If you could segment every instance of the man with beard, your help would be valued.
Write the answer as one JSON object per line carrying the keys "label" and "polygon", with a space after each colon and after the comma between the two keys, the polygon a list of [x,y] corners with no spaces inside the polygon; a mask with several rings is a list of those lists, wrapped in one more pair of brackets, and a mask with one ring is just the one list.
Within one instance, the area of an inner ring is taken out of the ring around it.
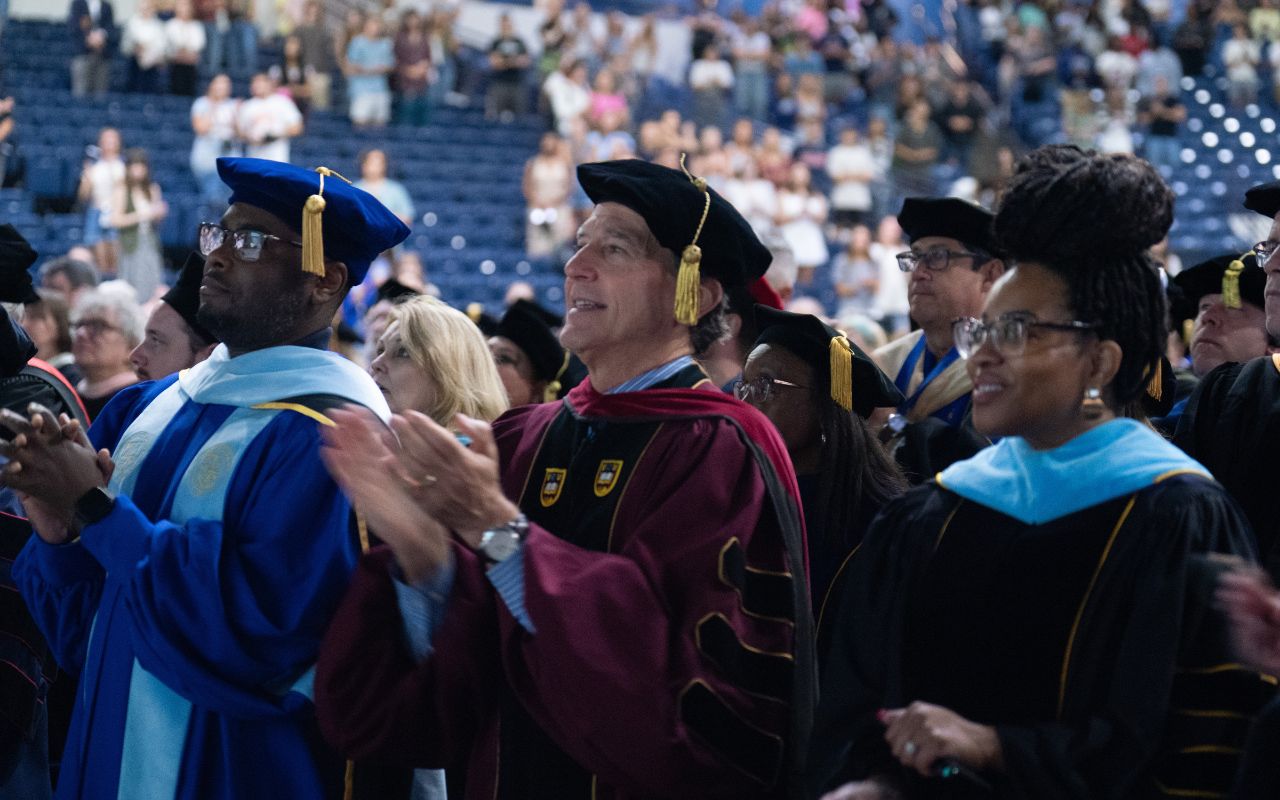
{"label": "man with beard", "polygon": [[[1175,432],[1174,443],[1203,464],[1223,484],[1245,511],[1257,538],[1260,559],[1274,580],[1280,573],[1280,547],[1275,546],[1280,533],[1280,509],[1269,464],[1280,442],[1280,353],[1237,363],[1224,363],[1206,375],[1189,400]],[[1264,304],[1265,328],[1270,337],[1280,336],[1280,258],[1273,257],[1280,243],[1280,181],[1254,187],[1246,193],[1244,207],[1274,219],[1267,240],[1255,245],[1256,264],[1265,272]],[[1257,277],[1240,274],[1241,295],[1246,285]]]}
{"label": "man with beard", "polygon": [[318,743],[311,703],[311,676],[319,641],[362,547],[350,506],[325,470],[318,455],[324,410],[338,403],[360,403],[385,420],[390,412],[372,380],[358,367],[325,350],[330,322],[351,285],[358,284],[375,256],[404,240],[409,230],[373,198],[330,173],[252,159],[220,159],[217,170],[234,194],[222,221],[200,226],[200,251],[206,258],[197,320],[222,342],[207,360],[175,376],[130,387],[113,398],[89,432],[90,444],[37,408],[29,420],[7,411],[0,420],[18,435],[0,449],[10,460],[0,477],[22,495],[37,532],[13,565],[14,580],[61,664],[81,677],[58,789],[60,798],[145,797],[271,798],[336,796],[343,781],[342,762]]}
{"label": "man with beard", "polygon": [[146,324],[143,340],[130,354],[130,360],[139,379],[143,381],[156,380],[191,367],[209,357],[219,341],[198,321],[199,291],[203,279],[204,259],[193,252],[188,258],[175,285],[157,303]]}

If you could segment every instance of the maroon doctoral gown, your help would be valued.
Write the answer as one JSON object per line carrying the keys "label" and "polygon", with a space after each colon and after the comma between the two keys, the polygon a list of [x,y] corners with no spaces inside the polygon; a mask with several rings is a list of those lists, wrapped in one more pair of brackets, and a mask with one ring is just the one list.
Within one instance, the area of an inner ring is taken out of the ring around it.
{"label": "maroon doctoral gown", "polygon": [[762,414],[716,391],[697,367],[689,367],[652,390],[603,396],[584,381],[561,403],[517,408],[495,423],[504,488],[531,520],[524,552],[525,606],[536,633],[525,631],[490,584],[478,555],[455,545],[456,578],[428,657],[416,664],[405,643],[386,552],[374,552],[362,563],[323,646],[315,685],[321,729],[350,756],[449,769],[452,789],[465,782],[465,798],[799,797],[801,763],[815,701],[812,628],[805,576],[804,545],[794,475],[781,440]]}

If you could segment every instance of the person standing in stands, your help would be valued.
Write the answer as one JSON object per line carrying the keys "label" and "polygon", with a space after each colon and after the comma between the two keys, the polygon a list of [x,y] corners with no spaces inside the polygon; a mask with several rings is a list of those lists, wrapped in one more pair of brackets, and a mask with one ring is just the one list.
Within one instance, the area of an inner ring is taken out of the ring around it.
{"label": "person standing in stands", "polygon": [[163,89],[169,46],[164,22],[157,16],[153,0],[140,0],[132,17],[126,22],[120,48],[130,58],[129,66],[128,89],[134,93],[159,94]]}
{"label": "person standing in stands", "polygon": [[208,358],[219,342],[198,320],[200,286],[203,278],[204,259],[194,252],[186,261],[175,284],[155,305],[146,323],[143,339],[130,353],[130,361],[140,381],[157,380],[192,367]]}
{"label": "person standing in stands", "polygon": [[364,414],[337,412],[324,456],[334,475],[390,549],[365,558],[324,643],[316,680],[318,717],[326,736],[349,755],[458,770],[462,797],[801,797],[800,763],[814,700],[811,625],[797,490],[782,441],[762,414],[718,391],[692,358],[721,335],[723,290],[763,275],[770,256],[743,218],[699,178],[635,159],[579,166],[578,179],[597,206],[578,232],[579,250],[564,268],[568,311],[560,342],[584,361],[590,375],[560,403],[521,406],[489,426],[459,417],[471,446],[416,414],[392,420],[405,448],[393,454],[375,420]]}
{"label": "person standing in stands", "polygon": [[203,24],[194,18],[194,0],[177,0],[174,7],[175,15],[164,24],[168,47],[169,69],[169,90],[171,94],[189,97],[195,97],[199,66],[206,44],[206,36]]}
{"label": "person standing in stands", "polygon": [[999,442],[890,503],[867,532],[832,618],[835,637],[823,672],[822,703],[810,762],[812,786],[828,800],[890,798],[1050,797],[1131,798],[1223,796],[1229,787],[1246,729],[1242,725],[1274,691],[1274,683],[1231,662],[1218,619],[1212,617],[1209,553],[1253,559],[1248,523],[1228,494],[1202,467],[1144,425],[1121,414],[1144,394],[1167,341],[1163,292],[1149,248],[1164,236],[1173,218],[1174,196],[1151,165],[1131,156],[1105,156],[1068,146],[1047,146],[1021,161],[994,222],[996,242],[1016,265],[993,287],[980,317],[956,321],[953,335],[974,383],[974,426]]}
{"label": "person standing in stands", "polygon": [[110,0],[72,0],[68,13],[68,25],[74,54],[70,66],[72,96],[79,97],[91,95],[100,96],[108,91],[110,83],[110,60],[114,50],[116,31],[113,7]]}
{"label": "person standing in stands", "polygon": [[[1239,363],[1225,363],[1203,377],[1178,421],[1173,442],[1206,466],[1243,508],[1256,534],[1260,559],[1274,581],[1280,578],[1280,506],[1265,466],[1280,446],[1280,355],[1275,354]],[[1265,327],[1269,336],[1280,336],[1280,259],[1273,256],[1280,247],[1280,181],[1252,187],[1245,195],[1244,207],[1274,220],[1267,239],[1254,246],[1253,253],[1265,275],[1264,296]],[[1241,282],[1257,280],[1241,276]]]}
{"label": "person standing in stands", "polygon": [[100,131],[96,147],[86,148],[86,158],[79,181],[78,196],[85,208],[84,243],[92,248],[98,267],[105,276],[115,277],[119,256],[118,233],[111,223],[111,215],[120,190],[125,181],[125,166],[122,156],[122,142],[118,129],[107,127]]}
{"label": "person standing in stands", "polygon": [[250,84],[251,98],[240,103],[237,120],[237,130],[245,145],[245,156],[253,158],[285,162],[290,160],[290,140],[303,132],[303,119],[295,104],[288,98],[278,93],[275,81],[265,73],[255,74]]}
{"label": "person standing in stands", "polygon": [[878,511],[907,487],[906,479],[870,429],[867,420],[875,409],[896,406],[903,396],[872,359],[842,333],[811,315],[796,314],[757,304],[754,318],[759,331],[734,395],[761,410],[779,430],[796,472],[803,507],[809,555],[811,599],[819,637],[819,654],[831,634],[823,627],[827,599],[839,596],[838,583]]}
{"label": "person standing in stands", "polygon": [[516,32],[510,15],[504,13],[499,20],[499,34],[490,45],[488,58],[490,69],[489,82],[485,100],[485,117],[491,120],[512,121],[516,115],[523,115],[527,108],[527,90],[525,84],[526,74],[532,62],[525,42]]}
{"label": "person standing in stands", "polygon": [[969,427],[972,385],[953,340],[951,327],[954,320],[980,314],[989,290],[1004,271],[1004,263],[995,255],[991,231],[992,213],[976,205],[954,198],[906,198],[897,220],[910,242],[910,250],[896,255],[900,270],[910,275],[908,290],[910,316],[921,328],[877,350],[874,356],[905,397],[888,423],[893,439],[889,446],[913,483],[923,481],[955,461],[973,454],[985,443]]}
{"label": "person standing in stands", "polygon": [[[232,205],[219,223],[205,223],[198,234],[205,265],[197,320],[223,341],[209,359],[182,373],[129,389],[116,399],[89,431],[90,446],[65,436],[52,422],[6,415],[2,421],[19,435],[1,450],[12,460],[3,470],[3,482],[23,494],[38,533],[14,562],[13,577],[62,665],[80,674],[80,686],[58,788],[60,799],[128,796],[269,799],[339,796],[344,763],[320,744],[310,700],[312,668],[319,640],[362,547],[351,508],[320,462],[318,451],[325,411],[337,403],[359,403],[384,420],[391,416],[380,391],[359,367],[326,350],[330,323],[349,286],[359,282],[373,257],[404,239],[409,230],[372,198],[329,173],[252,159],[222,159],[218,170],[232,191]],[[101,464],[94,448],[108,448],[114,464]]]}

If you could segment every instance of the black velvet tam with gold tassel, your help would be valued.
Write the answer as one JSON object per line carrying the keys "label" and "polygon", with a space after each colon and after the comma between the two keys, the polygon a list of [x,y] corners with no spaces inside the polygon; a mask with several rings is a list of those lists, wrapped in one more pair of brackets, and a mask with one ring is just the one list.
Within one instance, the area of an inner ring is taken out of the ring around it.
{"label": "black velvet tam with gold tassel", "polygon": [[840,331],[824,323],[815,316],[787,312],[756,304],[755,317],[759,333],[754,346],[769,344],[781,346],[811,365],[818,376],[827,375],[831,400],[865,419],[878,407],[895,407],[905,400],[893,382],[870,357]]}
{"label": "black velvet tam with gold tassel", "polygon": [[[670,251],[681,266],[680,272],[696,291],[695,275],[716,278],[726,288],[743,285],[763,275],[771,261],[771,254],[756,236],[750,225],[733,206],[695,175],[635,159],[583,164],[577,168],[578,181],[595,204],[615,202],[638,213],[661,246]],[[677,297],[677,316],[683,324],[693,324],[687,298]]]}

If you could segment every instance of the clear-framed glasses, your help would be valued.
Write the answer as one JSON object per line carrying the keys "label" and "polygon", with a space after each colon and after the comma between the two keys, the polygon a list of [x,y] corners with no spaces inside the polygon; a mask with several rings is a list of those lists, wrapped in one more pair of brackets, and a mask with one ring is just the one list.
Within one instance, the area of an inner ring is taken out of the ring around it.
{"label": "clear-framed glasses", "polygon": [[773,396],[776,387],[792,389],[805,389],[809,387],[780,379],[767,376],[761,376],[749,381],[736,381],[733,385],[733,394],[737,399],[747,403],[760,404],[768,402]]}
{"label": "clear-framed glasses", "polygon": [[1258,267],[1265,267],[1270,259],[1280,247],[1280,242],[1272,240],[1265,240],[1255,244],[1251,249],[1255,256]]}
{"label": "clear-framed glasses", "polygon": [[953,322],[953,339],[958,352],[962,358],[969,358],[990,339],[994,347],[1004,356],[1008,357],[1021,355],[1025,350],[1028,335],[1031,330],[1036,329],[1081,333],[1096,330],[1097,324],[1078,321],[1048,322],[1038,320],[1033,315],[1017,312],[1003,315],[989,324],[975,318],[963,318]]}
{"label": "clear-framed glasses", "polygon": [[975,260],[979,257],[977,253],[965,251],[950,251],[943,248],[934,248],[923,252],[909,251],[897,254],[896,257],[900,271],[909,273],[914,271],[917,267],[922,265],[928,270],[934,272],[941,272],[947,270],[951,265],[951,259],[970,258]]}
{"label": "clear-framed glasses", "polygon": [[217,223],[205,222],[199,225],[198,241],[200,255],[207,257],[220,247],[229,236],[235,256],[244,262],[257,262],[261,256],[263,248],[268,240],[273,240],[301,248],[303,242],[286,240],[274,235],[255,230],[245,230],[229,231]]}

